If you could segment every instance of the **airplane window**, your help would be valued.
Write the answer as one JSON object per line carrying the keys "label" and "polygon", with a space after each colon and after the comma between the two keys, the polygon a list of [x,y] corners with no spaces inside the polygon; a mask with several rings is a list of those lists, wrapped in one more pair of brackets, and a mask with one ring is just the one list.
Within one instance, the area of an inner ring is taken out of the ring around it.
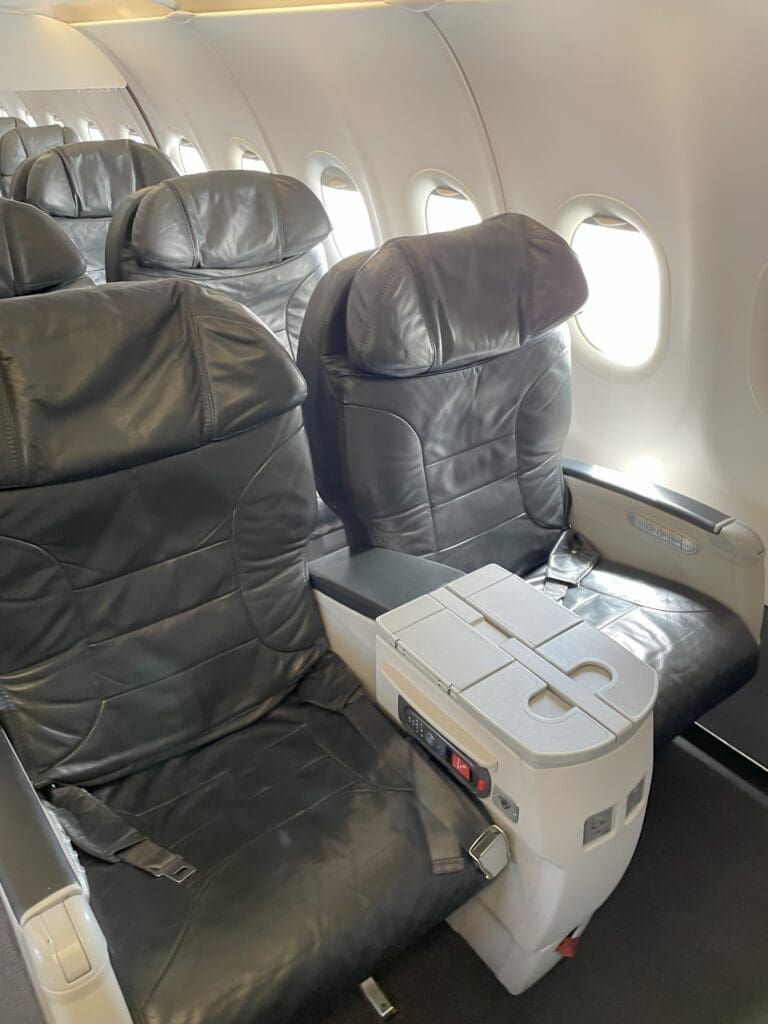
{"label": "airplane window", "polygon": [[571,244],[581,263],[589,286],[589,299],[584,309],[576,318],[577,325],[588,342],[614,362],[628,367],[641,366],[649,360],[660,342],[661,282],[658,261],[651,242],[644,232],[619,217],[604,215],[595,215],[583,221],[576,229]]}
{"label": "airplane window", "polygon": [[0,106],[0,117],[8,117],[10,116],[8,112],[4,107]]}
{"label": "airplane window", "polygon": [[22,111],[22,117],[23,119],[29,127],[37,127],[37,122],[30,112],[26,109]]}
{"label": "airplane window", "polygon": [[264,160],[251,150],[243,150],[241,157],[241,169],[246,170],[270,173],[270,169]]}
{"label": "airplane window", "polygon": [[184,174],[194,174],[208,172],[208,167],[200,151],[191,143],[185,139],[181,139],[178,148],[180,162]]}
{"label": "airplane window", "polygon": [[49,116],[51,124],[54,125],[62,126],[65,124],[60,117],[54,113],[50,113]]}
{"label": "airplane window", "polygon": [[480,223],[481,217],[474,203],[464,194],[451,186],[443,185],[434,189],[427,198],[425,212],[427,231],[429,233],[451,230]]}
{"label": "airplane window", "polygon": [[136,130],[132,128],[128,128],[126,135],[127,139],[136,143],[144,144],[145,141],[142,135]]}
{"label": "airplane window", "polygon": [[94,122],[89,122],[87,128],[89,137],[91,141],[104,141],[104,135],[100,128]]}
{"label": "airplane window", "polygon": [[333,227],[333,238],[340,255],[344,257],[376,247],[376,242],[368,210],[364,199],[358,188],[346,172],[337,167],[326,167],[321,174],[321,197],[327,213]]}

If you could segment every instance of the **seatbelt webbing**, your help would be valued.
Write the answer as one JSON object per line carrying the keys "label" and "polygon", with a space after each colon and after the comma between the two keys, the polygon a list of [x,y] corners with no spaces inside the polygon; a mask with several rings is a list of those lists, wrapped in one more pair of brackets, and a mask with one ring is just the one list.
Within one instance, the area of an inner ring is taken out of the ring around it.
{"label": "seatbelt webbing", "polygon": [[498,838],[495,833],[506,843],[502,833],[491,824],[479,806],[441,773],[414,743],[403,742],[402,736],[375,705],[366,699],[356,699],[344,708],[344,714],[360,734],[378,751],[389,766],[407,782],[413,785],[434,874],[454,873],[465,869],[464,850],[488,877],[494,877],[476,855],[478,844],[494,830],[491,840]]}
{"label": "seatbelt webbing", "polygon": [[51,787],[49,801],[63,829],[77,848],[100,860],[110,863],[125,862],[156,877],[164,877],[180,883],[193,875],[196,870],[177,854],[161,847],[143,835],[116,812],[86,790],[78,786],[67,785]]}
{"label": "seatbelt webbing", "polygon": [[600,554],[586,539],[569,528],[562,533],[551,552],[546,571],[543,592],[555,601],[562,601],[569,589],[578,586],[600,561]]}

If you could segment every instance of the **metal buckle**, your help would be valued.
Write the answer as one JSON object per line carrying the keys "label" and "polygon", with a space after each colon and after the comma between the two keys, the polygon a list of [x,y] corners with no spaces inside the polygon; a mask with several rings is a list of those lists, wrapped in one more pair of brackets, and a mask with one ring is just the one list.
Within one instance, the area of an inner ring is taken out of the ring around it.
{"label": "metal buckle", "polygon": [[498,876],[511,860],[511,855],[507,837],[504,831],[494,824],[489,826],[473,843],[468,852],[470,857],[487,880],[492,880]]}
{"label": "metal buckle", "polygon": [[125,862],[156,877],[164,877],[178,884],[183,883],[196,872],[196,868],[189,864],[179,855],[163,848],[148,839],[143,840],[119,854],[120,859]]}

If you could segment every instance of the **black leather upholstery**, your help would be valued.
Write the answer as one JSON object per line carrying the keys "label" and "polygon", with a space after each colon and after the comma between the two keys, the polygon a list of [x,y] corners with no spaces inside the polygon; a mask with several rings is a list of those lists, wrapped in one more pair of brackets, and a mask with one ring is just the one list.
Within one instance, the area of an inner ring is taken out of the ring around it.
{"label": "black leather upholstery", "polygon": [[35,208],[7,199],[0,198],[0,300],[61,289],[87,286],[91,283],[85,275],[85,260],[65,234],[50,217]]}
{"label": "black leather upholstery", "polygon": [[[341,517],[354,547],[378,546],[423,556],[469,571],[492,561],[522,575],[539,571],[568,520],[561,454],[571,415],[570,350],[567,330],[558,326],[582,306],[587,286],[573,253],[563,240],[529,218],[508,214],[459,231],[389,242],[372,255],[355,256],[335,266],[320,284],[310,304],[300,342],[298,364],[310,386],[306,417],[320,494]],[[659,580],[641,582],[620,568],[600,565],[569,597],[613,637],[659,669],[660,696],[655,718],[658,741],[667,740],[750,678],[756,667],[757,646],[744,623],[720,605]],[[599,548],[600,537],[588,538]]]}
{"label": "black leather upholstery", "polygon": [[[17,127],[23,125],[23,122],[18,118],[10,116],[2,116],[0,119],[0,138]],[[9,189],[9,183],[6,183],[5,179],[0,172],[0,197],[6,196]]]}
{"label": "black leather upholstery", "polygon": [[126,200],[116,212],[107,240],[107,279],[115,281],[144,280],[167,277],[191,280],[236,299],[257,314],[295,357],[299,333],[310,295],[327,267],[322,242],[332,230],[322,204],[305,184],[289,176],[231,169],[181,177],[144,190]]}
{"label": "black leather upholstery", "polygon": [[114,209],[120,201],[135,191],[177,175],[171,161],[158,148],[129,140],[109,140],[60,145],[26,161],[16,171],[11,186],[12,198],[32,204],[55,218],[84,255],[88,265],[88,273],[97,284],[104,282],[105,241]]}
{"label": "black leather upholstery", "polygon": [[[305,546],[316,512],[314,484],[302,421],[303,379],[267,329],[233,301],[187,283],[166,281],[56,294],[6,303],[0,322],[0,359],[4,367],[0,459],[0,718],[37,787],[68,781],[84,785],[155,841],[180,852],[198,871],[184,886],[145,875],[134,867],[85,859],[95,907],[137,1024],[280,1024],[325,990],[364,979],[379,958],[446,916],[482,885],[481,875],[465,858],[449,873],[434,873],[415,790],[407,770],[412,751],[399,733],[370,706],[347,667],[329,652],[306,572]],[[351,711],[363,707],[379,722],[376,737],[364,734]],[[475,808],[453,785],[450,799]]]}
{"label": "black leather upholstery", "polygon": [[6,132],[0,132],[0,183],[2,194],[16,198],[23,198],[13,193],[12,179],[20,167],[30,158],[40,154],[55,146],[78,141],[78,137],[72,128],[55,124],[32,127],[19,123]]}
{"label": "black leather upholstery", "polygon": [[[506,215],[460,231],[388,242],[372,257],[361,253],[337,264],[322,281],[309,305],[299,349],[299,367],[310,385],[306,415],[321,497],[342,517],[353,547],[382,546],[431,557],[466,571],[493,561],[525,573],[540,565],[565,524],[565,489],[558,458],[570,421],[570,353],[567,331],[558,327],[586,298],[585,280],[572,252],[560,238],[524,216]],[[564,284],[552,300],[538,278],[560,273]],[[504,310],[483,326],[473,327],[498,296]]]}

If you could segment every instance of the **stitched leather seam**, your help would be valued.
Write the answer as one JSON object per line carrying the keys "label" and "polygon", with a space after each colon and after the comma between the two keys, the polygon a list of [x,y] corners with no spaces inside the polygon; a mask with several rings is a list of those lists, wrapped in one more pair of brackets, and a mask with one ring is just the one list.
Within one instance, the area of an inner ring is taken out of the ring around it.
{"label": "stitched leather seam", "polygon": [[[427,475],[423,448],[420,437],[414,426],[402,416],[388,410],[371,408],[354,404],[344,404],[344,409],[357,409],[370,414],[372,412],[390,416],[404,423],[413,433],[417,440],[421,456],[424,481],[424,487],[433,534],[433,554],[438,552],[438,542],[437,529],[432,508],[431,497]],[[348,465],[349,460],[345,457],[344,464]],[[348,493],[354,493],[353,489]]]}
{"label": "stitched leather seam", "polygon": [[475,452],[482,448],[496,443],[501,441],[516,437],[514,431],[513,432],[490,439],[452,453],[448,455],[429,463],[425,463],[425,468],[428,469],[450,460],[471,452]]}
{"label": "stitched leather seam", "polygon": [[189,306],[188,311],[192,328],[193,353],[197,367],[201,386],[202,408],[202,429],[203,439],[208,442],[214,439],[217,419],[215,405],[199,334],[197,321],[198,317],[191,308],[191,301],[186,294],[184,302]]}
{"label": "stitched leather seam", "polygon": [[192,225],[189,216],[177,187],[173,180],[169,179],[167,183],[170,191],[173,196],[180,211],[182,219],[182,224],[186,232],[192,252],[193,269],[202,262],[202,259],[197,242],[194,236]]}
{"label": "stitched leather seam", "polygon": [[459,541],[446,547],[441,550],[442,554],[455,550],[478,539],[478,538],[493,532],[514,521],[526,518],[526,514],[523,512],[506,519],[499,523],[489,527],[470,537],[463,538]]}
{"label": "stitched leather seam", "polygon": [[460,494],[456,495],[442,502],[432,505],[433,510],[441,509],[451,504],[494,484],[510,478],[517,478],[518,474],[517,469],[496,478],[481,483]]}
{"label": "stitched leather seam", "polygon": [[428,372],[435,367],[438,361],[442,362],[442,343],[438,351],[437,339],[433,337],[431,328],[426,313],[427,305],[424,301],[424,297],[420,279],[413,261],[407,250],[396,241],[395,245],[402,253],[411,270],[420,307],[420,310],[430,345],[433,355],[431,363],[424,372]]}
{"label": "stitched leather seam", "polygon": [[[228,537],[214,543],[182,552],[159,561],[145,565],[113,577],[106,578],[81,587],[72,587],[73,593],[82,593],[98,587],[129,578],[134,575],[162,566],[167,565],[175,561],[230,544],[230,538]],[[62,564],[80,569],[84,567],[71,563],[62,562]]]}
{"label": "stitched leather seam", "polygon": [[90,643],[90,647],[94,648],[130,637],[142,631],[192,613],[199,610],[231,597],[238,593],[239,587],[231,591],[193,605],[191,607],[153,618],[150,622],[126,631]]}
{"label": "stitched leather seam", "polygon": [[15,483],[22,486],[25,481],[27,467],[21,442],[15,404],[12,399],[12,391],[9,384],[5,361],[0,354],[0,401],[2,405],[4,430],[16,479]]}

